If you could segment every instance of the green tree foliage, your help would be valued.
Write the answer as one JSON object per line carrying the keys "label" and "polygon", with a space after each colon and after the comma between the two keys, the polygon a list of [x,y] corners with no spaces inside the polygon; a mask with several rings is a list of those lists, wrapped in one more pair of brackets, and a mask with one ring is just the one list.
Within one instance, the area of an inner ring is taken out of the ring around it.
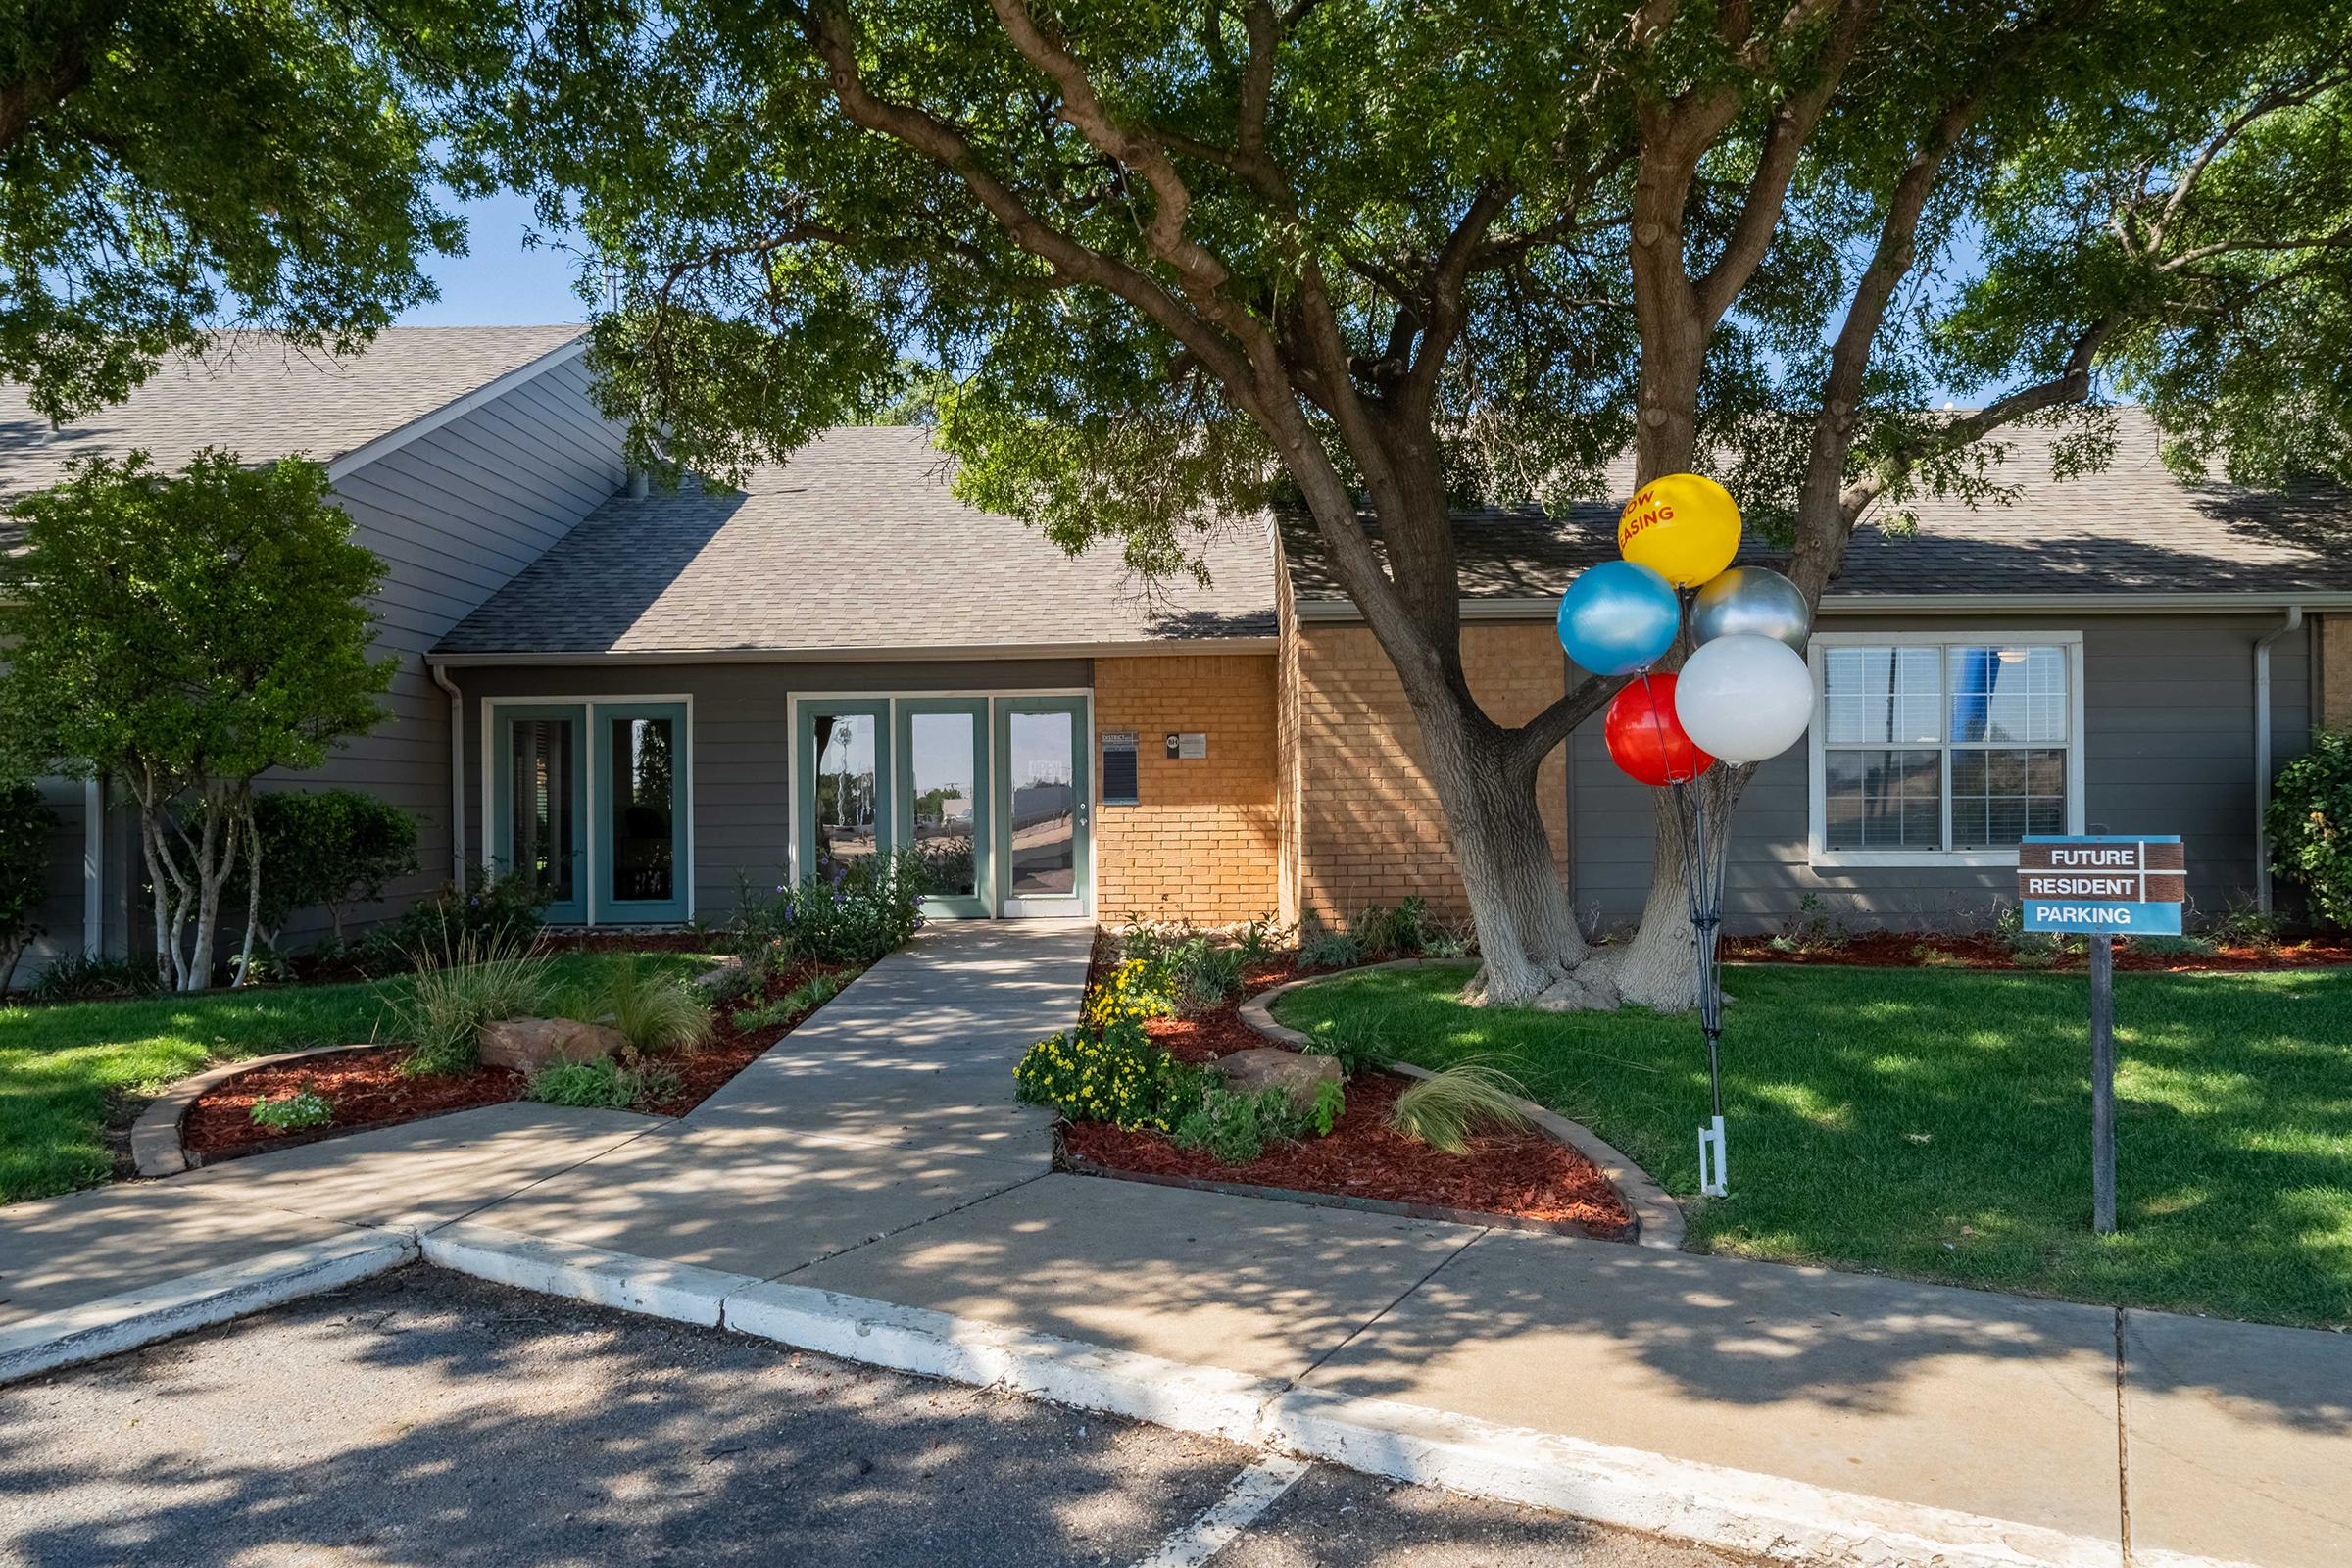
{"label": "green tree foliage", "polygon": [[[1640,477],[1702,466],[1730,472],[1759,520],[1794,546],[1793,576],[1818,597],[1860,519],[1936,488],[1998,500],[2002,428],[2138,395],[2176,420],[2182,463],[2216,452],[2266,474],[2310,464],[2352,401],[2339,368],[2348,207],[2340,146],[2347,0],[1787,0],[1766,4],[1190,0],[1099,6],[1032,0],[740,5],[683,0],[655,14],[602,0],[530,0],[534,41],[482,151],[588,237],[614,300],[595,320],[594,358],[639,462],[734,475],[895,396],[908,356],[952,378],[938,416],[965,499],[1025,517],[1070,550],[1105,543],[1146,575],[1199,572],[1203,530],[1271,502],[1297,509],[1396,668],[1415,714],[1479,930],[1484,997],[1687,1006],[1691,991],[1677,823],[1663,819],[1650,915],[1635,944],[1595,959],[1550,868],[1535,770],[1614,690],[1591,681],[1516,728],[1481,710],[1462,670],[1452,507],[1596,495],[1606,460],[1631,445]],[[2108,439],[2095,411],[2077,419],[2060,462],[2097,464]],[[1922,414],[1936,384],[1984,388],[1983,412]],[[2270,352],[2285,312],[2320,333],[2312,352]],[[1706,785],[1727,812],[1746,774],[1724,767]]]}
{"label": "green tree foliage", "polygon": [[47,889],[53,834],[58,824],[56,816],[31,783],[0,784],[0,991],[8,990],[26,947],[46,932],[36,917]]}
{"label": "green tree foliage", "polygon": [[2273,788],[2266,820],[2274,871],[2303,886],[2315,916],[2340,929],[2352,928],[2352,734],[2325,731],[2314,734],[2311,750],[2281,770]]}
{"label": "green tree foliage", "polygon": [[357,348],[409,305],[435,297],[423,261],[464,250],[462,223],[432,200],[446,112],[466,80],[494,77],[513,47],[511,8],[465,0],[30,0],[0,13],[0,379],[24,383],[36,411],[58,421],[126,396],[170,350],[198,347],[217,326],[267,326],[304,347]]}
{"label": "green tree foliage", "polygon": [[264,869],[253,850],[250,807],[254,777],[272,767],[317,768],[336,743],[376,724],[395,662],[368,658],[375,620],[368,602],[382,581],[382,563],[350,539],[350,519],[328,499],[325,469],[302,459],[247,468],[227,452],[204,451],[178,475],[158,472],[142,453],[77,462],[65,485],[16,502],[25,547],[11,563],[13,600],[0,608],[0,632],[12,649],[0,685],[0,739],[28,769],[111,777],[136,801],[154,906],[158,971],[184,990],[210,984],[220,893],[240,856],[248,868],[248,956]]}
{"label": "green tree foliage", "polygon": [[258,919],[263,938],[274,944],[277,933],[296,911],[317,906],[327,911],[334,943],[343,944],[345,906],[378,900],[385,883],[419,869],[416,821],[410,813],[368,793],[347,790],[265,792],[253,801],[253,824],[260,848],[263,870]]}

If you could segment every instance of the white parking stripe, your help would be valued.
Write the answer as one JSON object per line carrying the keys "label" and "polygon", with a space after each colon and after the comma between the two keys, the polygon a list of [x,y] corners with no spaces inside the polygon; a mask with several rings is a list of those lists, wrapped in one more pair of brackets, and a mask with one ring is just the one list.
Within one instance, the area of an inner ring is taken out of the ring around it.
{"label": "white parking stripe", "polygon": [[1139,1563],[1136,1568],[1199,1568],[1225,1546],[1310,1469],[1308,1461],[1283,1455],[1269,1455],[1239,1473],[1223,1497],[1182,1531],[1166,1540],[1155,1553]]}

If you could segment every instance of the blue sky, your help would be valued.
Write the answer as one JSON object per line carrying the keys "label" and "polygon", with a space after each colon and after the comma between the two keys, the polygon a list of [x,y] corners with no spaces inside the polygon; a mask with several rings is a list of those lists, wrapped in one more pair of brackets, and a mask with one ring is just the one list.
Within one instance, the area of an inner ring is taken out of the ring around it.
{"label": "blue sky", "polygon": [[468,223],[469,255],[439,259],[427,269],[441,290],[440,300],[412,310],[399,318],[404,325],[544,324],[584,320],[584,307],[571,290],[574,258],[548,248],[524,250],[521,237],[534,221],[528,199],[503,192],[497,196],[460,206]]}

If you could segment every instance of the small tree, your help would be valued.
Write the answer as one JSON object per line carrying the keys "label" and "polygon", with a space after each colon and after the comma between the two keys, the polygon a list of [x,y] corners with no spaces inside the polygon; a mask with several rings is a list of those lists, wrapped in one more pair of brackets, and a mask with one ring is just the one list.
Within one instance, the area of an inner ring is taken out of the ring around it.
{"label": "small tree", "polygon": [[377,900],[386,882],[419,868],[416,822],[408,812],[374,796],[347,789],[313,792],[264,793],[254,801],[254,821],[263,866],[258,925],[262,938],[274,947],[278,933],[294,912],[314,906],[326,910],[334,942],[343,943],[345,906]]}
{"label": "small tree", "polygon": [[52,835],[58,818],[30,784],[19,782],[0,787],[0,992],[9,988],[25,948],[46,931],[34,918],[45,894]]}
{"label": "small tree", "polygon": [[0,635],[14,645],[0,686],[0,731],[16,754],[44,769],[116,777],[138,805],[142,849],[155,899],[156,964],[166,980],[189,991],[209,984],[221,892],[243,851],[248,872],[247,953],[259,912],[262,863],[250,814],[254,777],[271,767],[318,767],[331,746],[377,723],[395,662],[368,658],[375,619],[367,602],[382,581],[381,562],[349,539],[350,521],[329,499],[324,468],[297,458],[249,468],[227,452],[205,450],[177,476],[156,471],[144,453],[77,462],[65,485],[15,503],[26,548],[14,563],[15,602],[0,610]]}

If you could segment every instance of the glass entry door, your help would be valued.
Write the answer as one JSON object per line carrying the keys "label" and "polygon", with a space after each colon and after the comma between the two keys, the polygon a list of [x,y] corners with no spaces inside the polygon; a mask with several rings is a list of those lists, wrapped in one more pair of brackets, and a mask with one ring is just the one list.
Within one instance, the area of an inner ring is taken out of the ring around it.
{"label": "glass entry door", "polygon": [[494,767],[491,858],[501,874],[521,878],[549,895],[543,917],[552,922],[581,923],[588,918],[587,824],[583,803],[586,708],[578,705],[521,706],[498,705],[492,746]]}
{"label": "glass entry door", "polygon": [[685,709],[683,704],[598,704],[593,709],[598,896],[595,913],[597,920],[639,924],[687,920],[691,858],[686,841],[688,767]]}
{"label": "glass entry door", "polygon": [[991,836],[989,712],[986,699],[900,699],[895,705],[898,842],[920,858],[927,877],[926,913],[941,917],[983,917],[993,912],[994,843]]}
{"label": "glass entry door", "polygon": [[998,908],[1005,916],[1084,916],[1091,897],[1090,744],[1085,698],[1009,698],[995,699]]}

